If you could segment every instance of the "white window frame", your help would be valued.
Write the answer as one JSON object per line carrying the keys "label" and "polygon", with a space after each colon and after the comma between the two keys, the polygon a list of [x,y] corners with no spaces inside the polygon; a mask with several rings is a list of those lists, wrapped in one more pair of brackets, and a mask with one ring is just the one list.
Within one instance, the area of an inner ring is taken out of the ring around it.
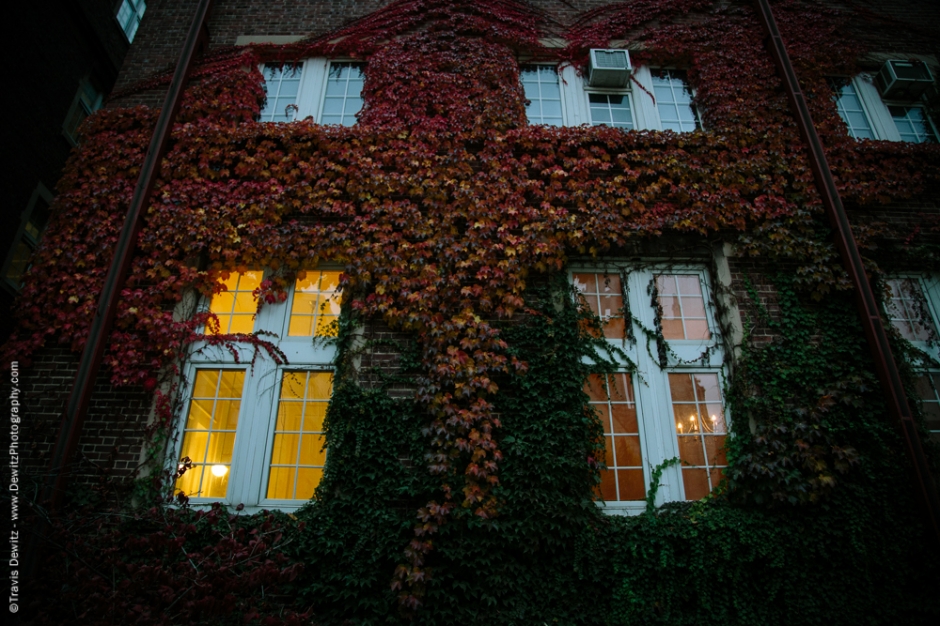
{"label": "white window frame", "polygon": [[140,23],[146,11],[146,0],[123,0],[115,17],[119,24],[129,43],[133,42]]}
{"label": "white window frame", "polygon": [[[648,345],[644,332],[634,324],[633,329],[635,341],[607,338],[613,349],[623,351],[636,368],[631,374],[633,384],[643,465],[645,487],[648,494],[653,469],[665,461],[679,456],[669,381],[669,373],[694,374],[701,373],[716,374],[722,389],[722,404],[726,429],[730,433],[730,420],[724,396],[726,381],[721,333],[714,301],[715,293],[710,276],[704,265],[695,263],[681,264],[651,263],[639,264],[611,264],[606,267],[588,263],[573,263],[569,269],[569,282],[573,284],[575,272],[592,273],[626,276],[625,288],[630,312],[648,331],[655,328],[656,311],[652,305],[648,287],[655,274],[693,274],[698,276],[702,287],[710,340],[667,340],[668,348],[666,368],[660,367],[656,344],[652,339]],[[674,465],[663,470],[654,504],[659,506],[667,502],[686,500],[681,465]],[[633,515],[646,510],[646,501],[597,501],[610,514]],[[630,363],[616,355],[622,371],[629,371]],[[708,351],[704,360],[699,358]],[[633,324],[632,319],[624,322]]]}
{"label": "white window frame", "polygon": [[[201,341],[194,342],[183,370],[183,389],[168,464],[174,472],[181,457],[186,426],[197,370],[242,370],[245,374],[227,491],[225,498],[189,496],[193,506],[203,506],[216,502],[232,505],[243,504],[248,513],[268,509],[292,511],[306,504],[307,500],[270,499],[266,497],[282,378],[287,372],[333,372],[336,355],[336,346],[320,337],[288,336],[288,328],[295,292],[292,286],[285,302],[265,304],[254,320],[253,332],[265,331],[277,334],[261,337],[279,348],[287,358],[287,364],[276,364],[261,348],[252,366],[255,347],[240,343],[233,346],[238,358],[225,346],[213,346]],[[209,299],[202,299],[199,310],[209,311]],[[339,271],[339,268],[327,266],[308,271]]]}
{"label": "white window frame", "polygon": [[[291,64],[285,63],[284,65],[295,65],[300,66],[300,82],[296,101],[293,103],[296,107],[293,120],[303,120],[309,117],[313,119],[315,123],[321,123],[326,95],[327,82],[331,65],[342,63],[356,63],[365,66],[363,60],[351,59],[329,59],[317,57],[307,59]],[[265,65],[261,65],[259,68],[264,76]]]}

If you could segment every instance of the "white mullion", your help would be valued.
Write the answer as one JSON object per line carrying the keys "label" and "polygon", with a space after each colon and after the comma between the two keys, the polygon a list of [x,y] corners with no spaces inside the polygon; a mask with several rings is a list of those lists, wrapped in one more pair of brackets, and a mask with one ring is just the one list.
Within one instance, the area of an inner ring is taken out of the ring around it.
{"label": "white mullion", "polygon": [[870,76],[866,74],[853,77],[850,82],[854,87],[862,108],[867,117],[875,139],[883,139],[891,141],[901,141],[901,137],[895,125],[887,106],[882,99]]}
{"label": "white mullion", "polygon": [[634,111],[634,121],[636,130],[662,130],[658,109],[651,96],[654,93],[651,70],[645,66],[634,68],[633,79],[650,93],[646,93],[643,89],[630,89],[635,96],[632,103]]}
{"label": "white mullion", "polygon": [[298,112],[297,119],[302,120],[312,116],[315,122],[319,122],[320,109],[322,105],[324,86],[323,81],[328,61],[322,58],[311,58],[303,61],[303,70],[299,87],[297,100]]}
{"label": "white mullion", "polygon": [[[637,333],[637,344],[635,352],[638,376],[642,379],[636,388],[639,426],[643,445],[647,452],[644,459],[644,474],[647,490],[652,479],[652,469],[666,459],[678,456],[678,447],[670,428],[663,423],[664,416],[671,415],[667,373],[659,367],[657,351],[657,346],[653,343],[647,347],[646,338],[642,333]],[[631,271],[629,275],[628,292],[631,312],[637,317],[646,329],[655,329],[655,313],[647,290],[654,273],[649,269]],[[656,500],[657,505],[676,499],[674,489],[678,476],[674,467],[665,470],[660,479],[660,487]],[[673,423],[670,416],[667,423]]]}

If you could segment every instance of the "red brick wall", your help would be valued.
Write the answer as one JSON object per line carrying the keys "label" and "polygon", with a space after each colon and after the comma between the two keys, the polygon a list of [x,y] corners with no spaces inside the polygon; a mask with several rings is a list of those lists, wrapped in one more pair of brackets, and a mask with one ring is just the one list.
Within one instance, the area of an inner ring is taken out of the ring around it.
{"label": "red brick wall", "polygon": [[[103,371],[98,376],[78,447],[70,468],[72,484],[93,484],[106,477],[113,477],[118,480],[132,476],[138,465],[142,448],[142,433],[150,413],[152,396],[139,388],[114,388],[108,381],[109,372]],[[28,478],[39,480],[49,467],[51,453],[61,428],[62,414],[74,381],[79,356],[64,347],[46,347],[34,357],[30,367],[20,367],[20,380],[22,415],[21,461]]]}

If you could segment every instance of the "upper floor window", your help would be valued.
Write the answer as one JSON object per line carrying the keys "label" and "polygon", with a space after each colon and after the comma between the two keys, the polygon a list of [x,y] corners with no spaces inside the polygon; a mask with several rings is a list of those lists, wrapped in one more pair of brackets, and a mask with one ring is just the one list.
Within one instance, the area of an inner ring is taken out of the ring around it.
{"label": "upper floor window", "polygon": [[135,36],[142,18],[146,10],[146,0],[123,0],[116,17],[129,42],[132,42]]}
{"label": "upper floor window", "polygon": [[328,61],[323,59],[309,59],[300,63],[264,67],[262,71],[265,81],[267,101],[260,115],[260,122],[284,122],[311,117],[321,124],[339,124],[349,126],[356,124],[356,117],[363,105],[362,92],[364,81],[364,64],[357,62]]}
{"label": "upper floor window", "polygon": [[875,139],[870,122],[855,84],[851,81],[845,84],[833,83],[837,108],[840,116],[845,123],[850,136],[856,139]]}
{"label": "upper floor window", "polygon": [[588,86],[586,80],[571,66],[562,67],[560,71],[553,65],[531,64],[521,66],[520,76],[526,99],[526,112],[529,123],[559,126],[604,125],[627,130],[669,130],[684,132],[700,129],[701,125],[684,73],[676,70],[657,70],[653,72],[643,66],[634,68],[630,84],[624,88],[600,88]]}
{"label": "upper floor window", "polygon": [[339,124],[349,126],[356,124],[356,114],[361,110],[363,103],[361,95],[364,82],[363,64],[347,62],[334,62],[330,64],[326,83],[324,101],[320,120],[321,124]]}
{"label": "upper floor window", "polygon": [[902,140],[914,143],[937,143],[937,132],[932,122],[925,112],[924,108],[919,106],[902,106],[888,105],[889,111]]}
{"label": "upper floor window", "polygon": [[933,121],[928,117],[922,105],[917,102],[884,102],[870,76],[863,74],[850,79],[832,79],[831,84],[838,113],[845,124],[848,134],[855,139],[876,139],[917,143],[936,142],[938,137]]}
{"label": "upper floor window", "polygon": [[689,87],[684,73],[676,70],[659,70],[652,73],[652,84],[662,129],[678,132],[688,132],[700,129],[701,125],[696,107],[693,102],[692,93]]}
{"label": "upper floor window", "polygon": [[282,66],[266,66],[263,71],[264,79],[264,86],[267,98],[265,106],[260,115],[260,122],[283,122],[292,121],[297,118],[299,89],[303,64],[286,64]]}
{"label": "upper floor window", "polygon": [[174,459],[188,459],[192,467],[177,480],[176,488],[198,503],[215,500],[261,507],[296,508],[312,497],[322,475],[326,457],[323,424],[332,389],[331,365],[336,349],[312,339],[336,334],[334,322],[339,316],[339,271],[316,270],[303,273],[297,278],[286,302],[267,305],[257,314],[256,290],[264,277],[261,271],[232,272],[220,281],[224,289],[210,300],[209,309],[219,321],[207,324],[206,332],[230,334],[269,331],[267,336],[287,357],[289,364],[278,364],[263,355],[253,361],[245,348],[236,344],[234,353],[223,347],[198,344],[185,370],[189,382],[180,429],[181,435]]}
{"label": "upper floor window", "polygon": [[635,128],[629,94],[589,93],[591,125],[606,125],[629,130]]}
{"label": "upper floor window", "polygon": [[[679,458],[682,466],[665,469],[661,479],[659,501],[701,499],[719,484],[726,461],[723,449],[728,427],[722,397],[722,362],[706,272],[696,266],[659,268],[654,266],[619,272],[573,271],[571,276],[578,293],[602,321],[603,333],[623,362],[623,370],[609,375],[594,375],[586,382],[585,391],[603,426],[606,468],[601,472],[600,496],[612,510],[640,511],[655,467],[672,458]],[[660,340],[648,340],[659,328]]]}
{"label": "upper floor window", "polygon": [[526,65],[521,68],[521,77],[526,99],[526,110],[527,118],[530,124],[541,124],[557,126],[565,125],[562,104],[561,90],[558,73],[555,67],[550,65]]}

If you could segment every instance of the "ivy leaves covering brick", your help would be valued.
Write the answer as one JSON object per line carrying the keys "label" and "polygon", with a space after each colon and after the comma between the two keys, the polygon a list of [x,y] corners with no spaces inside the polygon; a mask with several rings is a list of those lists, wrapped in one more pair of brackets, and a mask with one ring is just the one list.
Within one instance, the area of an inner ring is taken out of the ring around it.
{"label": "ivy leaves covering brick", "polygon": [[[589,570],[611,529],[631,526],[598,517],[591,500],[594,471],[586,461],[598,436],[583,411],[578,365],[554,374],[571,385],[561,414],[579,434],[569,450],[580,500],[554,512],[582,511],[557,528],[518,529],[497,551],[486,535],[526,517],[504,480],[520,440],[506,415],[527,378],[538,381],[533,361],[512,345],[505,324],[526,316],[541,319],[526,286],[564,268],[569,256],[601,256],[672,232],[731,239],[746,253],[796,267],[795,286],[818,297],[847,286],[820,218],[820,207],[806,159],[753,11],[746,3],[716,6],[700,0],[622,2],[588,13],[563,32],[545,16],[522,3],[499,1],[402,0],[341,30],[296,44],[220,50],[204,61],[189,89],[146,218],[106,359],[114,384],[153,387],[179,364],[191,342],[201,338],[206,316],[175,320],[172,311],[188,291],[212,295],[223,272],[249,267],[270,268],[260,301],[281,299],[297,272],[321,260],[344,264],[343,289],[353,296],[354,315],[413,333],[418,351],[411,436],[427,475],[403,491],[409,514],[389,510],[380,525],[397,551],[379,550],[384,575],[373,611],[393,600],[405,615],[419,620],[431,597],[441,607],[447,590],[467,579],[474,563],[497,569],[493,554],[518,548],[529,531],[544,539],[530,554],[558,576],[554,588],[613,584],[614,571]],[[105,273],[123,218],[156,117],[152,109],[107,109],[90,118],[60,186],[52,222],[22,292],[18,330],[6,348],[21,359],[58,340],[82,348]],[[620,38],[641,46],[634,63],[687,67],[707,132],[687,133],[527,126],[516,58],[521,53],[543,61],[583,64],[588,48]],[[940,149],[936,146],[851,140],[835,111],[827,76],[855,74],[860,45],[846,35],[847,13],[806,3],[778,2],[774,7],[833,165],[844,201],[856,206],[914,197],[940,181]],[[355,128],[321,127],[313,119],[277,125],[254,122],[265,100],[258,65],[338,55],[366,60],[365,107]],[[743,459],[761,452],[743,448],[731,471],[746,492],[784,501],[801,489],[824,497],[833,485],[815,475],[760,477]],[[328,529],[343,519],[327,495],[341,440],[333,433],[327,479],[310,514]],[[539,604],[567,611],[536,592],[513,619],[525,620]],[[565,37],[568,48],[546,49],[538,39],[547,32]],[[483,582],[472,589],[477,601],[497,602]],[[540,475],[555,476],[545,458],[532,460]],[[167,75],[140,82],[138,90],[165,85]],[[779,499],[773,481],[797,484]],[[263,338],[232,336],[223,341],[249,341],[264,347]],[[846,467],[855,465],[855,449],[845,443]],[[863,243],[888,232],[875,223]],[[574,564],[558,554],[570,550],[584,559]],[[163,402],[162,424],[170,424],[169,403]],[[369,407],[374,397],[348,400]],[[334,547],[340,555],[352,536]]]}

